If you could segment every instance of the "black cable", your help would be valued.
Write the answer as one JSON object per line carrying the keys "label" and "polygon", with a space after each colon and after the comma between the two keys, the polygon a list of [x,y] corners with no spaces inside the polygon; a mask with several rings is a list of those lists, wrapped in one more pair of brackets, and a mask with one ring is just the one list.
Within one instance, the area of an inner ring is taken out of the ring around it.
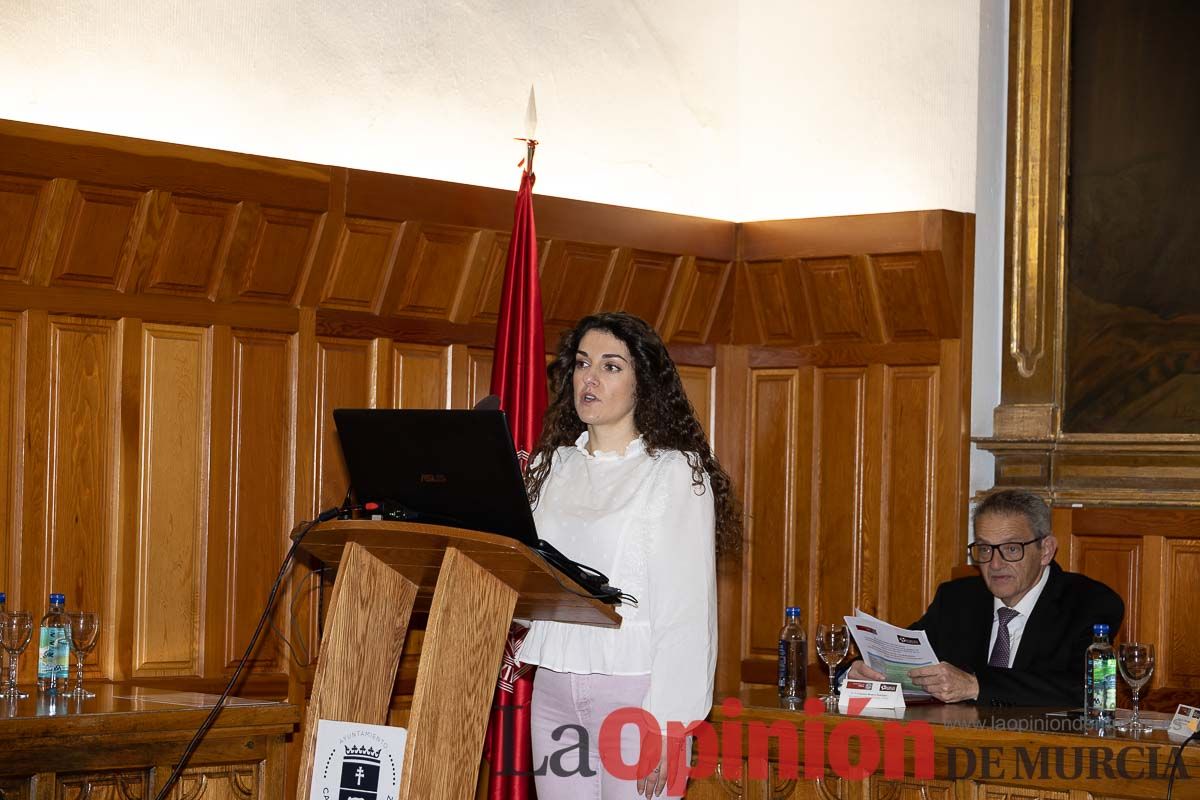
{"label": "black cable", "polygon": [[[538,546],[530,549],[552,568],[551,575],[562,588],[574,595],[588,599],[597,599],[602,601],[627,603],[636,607],[638,603],[637,598],[607,584],[608,578],[595,569],[571,560],[546,542],[539,539]],[[580,592],[565,584],[557,575],[561,571],[590,592]],[[576,575],[576,569],[581,573]]]}
{"label": "black cable", "polygon": [[1166,799],[1170,800],[1176,773],[1182,761],[1182,754],[1187,745],[1195,741],[1200,741],[1200,730],[1198,730],[1185,739],[1176,751],[1167,785]]}
{"label": "black cable", "polygon": [[177,781],[207,732],[211,729],[250,657],[267,622],[281,585],[298,547],[307,533],[317,524],[335,518],[343,510],[340,506],[322,512],[317,518],[306,523],[296,536],[283,561],[271,589],[262,614],[250,641],[234,672],[217,701],[186,747],[180,761],[156,796],[154,800],[164,800]]}
{"label": "black cable", "polygon": [[[303,630],[299,627],[295,627],[297,612],[296,607],[300,601],[305,600],[312,594],[321,590],[321,570],[314,570],[308,576],[310,585],[298,591],[290,606],[290,618],[295,628],[293,636],[296,640],[296,645],[299,649],[302,662],[298,662],[298,666],[303,667],[311,666],[311,656]],[[313,577],[317,579],[316,585],[311,585]]]}

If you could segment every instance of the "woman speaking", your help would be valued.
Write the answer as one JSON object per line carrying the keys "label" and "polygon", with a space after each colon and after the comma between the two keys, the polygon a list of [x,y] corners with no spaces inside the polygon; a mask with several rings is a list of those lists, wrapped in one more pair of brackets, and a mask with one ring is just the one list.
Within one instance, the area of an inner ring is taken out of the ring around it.
{"label": "woman speaking", "polygon": [[[668,721],[685,725],[704,719],[711,707],[717,647],[715,552],[738,549],[742,523],[727,475],[716,460],[663,342],[645,321],[624,313],[604,313],[584,318],[564,335],[549,371],[552,395],[539,445],[525,479],[539,535],[570,558],[607,574],[612,584],[639,601],[617,607],[623,624],[617,629],[544,621],[533,621],[519,655],[523,662],[540,665],[535,678],[531,718],[534,764],[549,763],[553,768],[535,778],[539,800],[653,797],[669,785],[668,765],[682,764],[681,742],[661,740],[659,764],[638,780],[620,779],[602,768],[599,730],[606,716],[619,708],[640,707],[651,715],[665,736]],[[641,753],[638,726],[624,725],[621,740],[622,762],[631,765]],[[584,740],[588,745],[575,764],[562,751]]]}

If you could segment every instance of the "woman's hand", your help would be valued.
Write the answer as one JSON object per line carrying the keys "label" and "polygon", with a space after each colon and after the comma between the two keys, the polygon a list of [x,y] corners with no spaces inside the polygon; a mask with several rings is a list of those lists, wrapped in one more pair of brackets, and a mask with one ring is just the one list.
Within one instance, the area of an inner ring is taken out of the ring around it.
{"label": "woman's hand", "polygon": [[[637,779],[637,796],[648,798],[661,796],[668,787],[679,781],[682,786],[687,779],[677,774],[684,769],[684,746],[686,739],[664,737],[660,741],[660,757],[657,765],[647,776]],[[643,741],[643,749],[647,743]]]}

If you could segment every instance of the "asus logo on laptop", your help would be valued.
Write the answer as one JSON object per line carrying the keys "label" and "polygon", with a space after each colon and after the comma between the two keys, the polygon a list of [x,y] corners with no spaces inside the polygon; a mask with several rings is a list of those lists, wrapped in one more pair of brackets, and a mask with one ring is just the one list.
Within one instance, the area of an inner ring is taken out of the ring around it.
{"label": "asus logo on laptop", "polygon": [[449,480],[445,474],[429,473],[424,473],[420,475],[419,482],[422,483],[445,483]]}

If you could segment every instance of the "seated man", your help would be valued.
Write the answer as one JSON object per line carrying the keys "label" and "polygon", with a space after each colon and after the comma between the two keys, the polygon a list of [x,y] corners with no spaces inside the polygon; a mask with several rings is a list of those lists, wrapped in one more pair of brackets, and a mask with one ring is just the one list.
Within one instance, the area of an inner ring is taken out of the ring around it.
{"label": "seated man", "polygon": [[[1085,651],[1093,640],[1093,624],[1107,623],[1114,638],[1124,616],[1124,603],[1118,595],[1102,583],[1082,575],[1063,571],[1054,559],[1058,544],[1050,529],[1051,511],[1043,500],[1030,492],[1007,490],[990,494],[973,512],[975,539],[967,550],[982,574],[941,583],[928,610],[911,628],[925,630],[941,663],[909,671],[912,680],[943,702],[973,701],[979,704],[1080,707],[1083,697]],[[884,681],[886,677],[856,660],[848,672],[853,677]]]}

